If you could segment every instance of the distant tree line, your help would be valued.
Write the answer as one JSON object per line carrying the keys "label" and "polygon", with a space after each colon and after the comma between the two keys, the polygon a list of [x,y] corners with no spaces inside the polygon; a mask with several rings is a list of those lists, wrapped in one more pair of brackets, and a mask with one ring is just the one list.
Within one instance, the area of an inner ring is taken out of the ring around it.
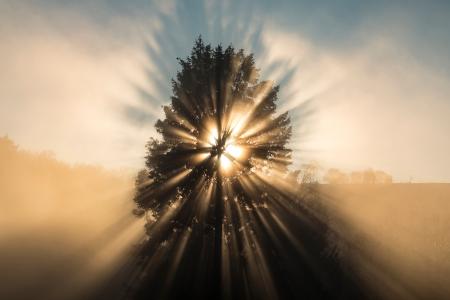
{"label": "distant tree line", "polygon": [[383,171],[378,170],[374,170],[370,168],[365,170],[359,171],[355,171],[348,173],[335,168],[329,168],[323,177],[323,182],[331,184],[392,184],[393,180],[391,175]]}

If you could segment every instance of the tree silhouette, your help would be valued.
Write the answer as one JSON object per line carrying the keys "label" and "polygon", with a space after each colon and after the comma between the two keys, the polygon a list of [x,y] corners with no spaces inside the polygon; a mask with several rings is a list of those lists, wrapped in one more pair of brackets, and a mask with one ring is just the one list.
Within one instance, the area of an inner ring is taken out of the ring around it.
{"label": "tree silhouette", "polygon": [[172,82],[173,94],[170,105],[164,106],[165,118],[156,122],[156,128],[162,139],[151,139],[147,145],[146,169],[140,172],[136,181],[135,214],[148,216],[146,226],[149,238],[140,251],[140,266],[136,272],[140,279],[132,294],[136,297],[177,298],[191,296],[212,299],[261,299],[292,298],[298,291],[307,297],[325,298],[336,291],[332,283],[338,270],[332,258],[322,255],[327,246],[325,238],[326,224],[299,199],[295,172],[289,176],[288,167],[291,161],[291,150],[287,148],[291,132],[290,121],[287,113],[277,115],[276,109],[279,87],[268,81],[261,81],[252,56],[230,46],[224,49],[220,46],[213,48],[198,38],[195,43],[190,56],[179,60],[181,68]]}

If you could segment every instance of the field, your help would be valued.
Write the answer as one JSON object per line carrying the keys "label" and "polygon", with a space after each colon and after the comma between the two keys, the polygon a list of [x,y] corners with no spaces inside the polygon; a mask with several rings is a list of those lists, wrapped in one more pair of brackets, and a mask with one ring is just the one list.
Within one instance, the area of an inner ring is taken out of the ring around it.
{"label": "field", "polygon": [[[51,155],[30,153],[19,149],[7,139],[0,139],[0,227],[0,269],[9,271],[1,274],[2,287],[0,294],[1,299],[23,298],[32,295],[41,295],[47,299],[57,299],[68,296],[81,297],[80,292],[91,287],[120,262],[122,256],[143,234],[143,223],[131,215],[133,188],[132,173],[105,170],[99,167],[85,166],[72,166],[56,160]],[[389,299],[444,299],[450,292],[450,184],[407,184],[395,183],[363,185],[350,184],[318,186],[332,227],[347,243],[338,242],[340,254],[343,258],[373,291]]]}
{"label": "field", "polygon": [[444,299],[450,291],[450,184],[419,183],[409,184],[398,183],[382,185],[321,185],[320,189],[326,197],[326,203],[332,216],[341,218],[346,223],[341,229],[343,234],[349,242],[349,248],[347,254],[354,264],[357,270],[368,280],[370,285],[385,297],[393,299],[401,297],[427,299]]}

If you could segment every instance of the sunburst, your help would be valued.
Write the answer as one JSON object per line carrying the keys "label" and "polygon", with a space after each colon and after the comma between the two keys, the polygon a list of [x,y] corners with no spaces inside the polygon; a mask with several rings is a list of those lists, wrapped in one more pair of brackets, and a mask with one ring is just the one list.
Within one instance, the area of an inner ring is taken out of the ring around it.
{"label": "sunburst", "polygon": [[[197,279],[206,283],[205,289],[195,291],[209,297],[220,298],[230,290],[241,289],[250,289],[253,296],[275,298],[278,291],[272,277],[279,267],[269,251],[276,251],[281,254],[285,251],[276,234],[292,240],[296,249],[302,250],[282,215],[290,222],[301,216],[291,208],[295,187],[287,176],[291,152],[286,146],[291,135],[290,119],[286,113],[277,116],[276,107],[278,88],[269,81],[260,81],[252,57],[230,47],[224,50],[220,46],[214,49],[198,40],[188,60],[180,60],[182,68],[173,82],[173,95],[171,105],[164,107],[165,119],[157,121],[156,128],[162,136],[162,141],[152,139],[148,144],[147,167],[147,179],[140,188],[135,200],[140,208],[156,218],[146,224],[150,240],[144,252],[148,260],[144,271],[152,273],[147,278],[148,289],[155,285],[158,272],[164,273],[165,287],[181,284],[188,270],[195,267],[202,276],[211,275],[206,279]],[[162,293],[171,293],[163,289]]]}

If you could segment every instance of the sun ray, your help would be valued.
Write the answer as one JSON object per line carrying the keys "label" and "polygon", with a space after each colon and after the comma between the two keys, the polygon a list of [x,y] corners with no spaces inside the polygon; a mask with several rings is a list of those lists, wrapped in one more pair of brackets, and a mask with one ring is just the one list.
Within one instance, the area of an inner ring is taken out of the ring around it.
{"label": "sun ray", "polygon": [[[267,298],[276,299],[281,294],[290,294],[279,287],[286,286],[275,275],[283,277],[283,270],[288,269],[291,274],[302,273],[302,280],[309,280],[302,269],[290,268],[288,259],[294,256],[309,260],[302,238],[308,238],[312,235],[296,236],[296,229],[315,231],[315,216],[298,204],[297,183],[288,177],[292,151],[286,147],[292,131],[288,114],[276,114],[277,88],[271,81],[258,82],[258,71],[253,65],[253,58],[231,48],[224,51],[220,46],[214,50],[203,45],[199,40],[192,57],[182,63],[183,69],[173,84],[174,95],[171,104],[165,108],[166,120],[156,122],[156,128],[163,138],[161,142],[153,140],[148,145],[147,167],[149,180],[143,182],[149,185],[136,199],[142,209],[154,211],[155,218],[147,226],[151,238],[146,265],[145,270],[149,272],[146,290],[159,290],[158,296],[177,295],[170,287],[177,284],[182,285],[184,281],[205,283],[206,287],[194,287],[200,298],[220,298],[235,299]],[[300,262],[297,266],[318,270],[317,259],[307,263]],[[164,288],[158,286],[160,273],[164,275]],[[217,64],[211,68],[203,69],[208,61]]]}

